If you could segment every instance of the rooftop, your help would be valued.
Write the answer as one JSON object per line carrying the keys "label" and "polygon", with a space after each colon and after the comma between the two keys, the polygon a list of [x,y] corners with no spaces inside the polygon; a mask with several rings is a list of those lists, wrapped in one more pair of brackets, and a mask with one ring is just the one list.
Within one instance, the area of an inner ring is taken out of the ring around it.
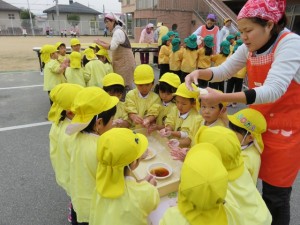
{"label": "rooftop", "polygon": [[[93,9],[83,5],[77,2],[67,5],[58,4],[59,12],[62,13],[73,13],[88,14],[92,14],[97,15],[102,14],[102,13]],[[43,13],[56,13],[56,6],[51,7],[43,11]]]}

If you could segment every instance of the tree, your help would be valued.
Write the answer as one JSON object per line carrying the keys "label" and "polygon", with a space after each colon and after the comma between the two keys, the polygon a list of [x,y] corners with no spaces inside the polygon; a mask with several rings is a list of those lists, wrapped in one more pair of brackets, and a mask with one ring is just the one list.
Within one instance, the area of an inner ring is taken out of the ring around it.
{"label": "tree", "polygon": [[31,26],[30,21],[30,15],[29,13],[31,13],[31,15],[33,26],[35,26],[35,19],[34,21],[35,15],[31,12],[28,11],[30,10],[26,9],[21,9],[20,15],[21,21],[22,19],[21,25],[23,28],[30,29]]}
{"label": "tree", "polygon": [[78,25],[80,22],[80,16],[76,14],[69,14],[71,15],[67,15],[67,19],[68,23],[74,27]]}

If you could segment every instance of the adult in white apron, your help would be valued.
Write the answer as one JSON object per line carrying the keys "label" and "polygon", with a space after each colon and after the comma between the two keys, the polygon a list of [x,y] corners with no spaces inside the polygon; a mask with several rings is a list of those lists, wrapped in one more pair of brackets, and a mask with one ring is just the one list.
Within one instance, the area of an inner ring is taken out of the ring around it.
{"label": "adult in white apron", "polygon": [[236,102],[245,103],[258,110],[266,117],[268,131],[263,134],[264,149],[261,156],[261,165],[259,177],[263,180],[263,197],[272,215],[273,219],[272,225],[288,225],[290,220],[290,198],[293,184],[297,176],[300,166],[300,104],[300,37],[284,28],[287,22],[285,14],[285,10],[286,4],[285,0],[249,0],[239,13],[237,22],[244,44],[227,60],[221,66],[204,70],[195,71],[186,77],[188,87],[193,80],[197,84],[197,79],[201,78],[212,82],[224,80],[229,78],[247,64],[247,69],[249,84],[249,90],[242,92],[223,94],[218,93],[208,88],[208,94],[201,97],[211,102]]}
{"label": "adult in white apron", "polygon": [[122,27],[124,25],[123,21],[119,18],[113,13],[109,13],[105,15],[104,20],[105,24],[108,29],[112,34],[112,39],[110,43],[107,43],[101,40],[97,39],[95,42],[106,49],[111,50],[112,54],[112,63],[114,72],[121,75],[124,79],[125,83],[125,89],[132,89],[133,79],[133,75],[135,67],[135,61],[130,42],[128,37]]}

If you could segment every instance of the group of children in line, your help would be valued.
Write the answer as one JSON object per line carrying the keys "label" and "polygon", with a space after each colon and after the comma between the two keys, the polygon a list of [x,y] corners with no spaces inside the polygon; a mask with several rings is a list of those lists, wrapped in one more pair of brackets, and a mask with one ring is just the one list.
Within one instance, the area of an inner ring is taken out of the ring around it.
{"label": "group of children in line", "polygon": [[[176,74],[180,77],[181,82],[184,82],[185,76],[193,71],[197,69],[204,69],[222,64],[231,54],[233,54],[242,43],[239,31],[235,35],[228,35],[225,40],[220,43],[220,52],[218,53],[214,52],[214,37],[210,35],[200,38],[200,44],[197,36],[193,34],[187,38],[185,38],[183,44],[177,35],[179,34],[172,31],[170,31],[162,37],[162,44],[160,48],[159,53],[160,76],[167,72],[172,72]],[[228,82],[229,84],[226,91],[229,93],[233,91],[238,92],[242,90],[243,79],[246,75],[246,67],[240,71]],[[202,88],[210,87],[225,92],[224,82],[209,83],[204,80],[199,80],[199,86]],[[231,106],[236,107],[235,102]]]}
{"label": "group of children in line", "polygon": [[[65,44],[59,43],[55,46],[47,45],[42,48],[42,58],[45,63],[45,85],[44,90],[48,91],[52,104],[47,118],[53,123],[49,134],[50,144],[50,157],[57,181],[71,199],[71,207],[70,220],[72,224],[89,224],[93,225],[108,224],[147,224],[147,218],[151,211],[155,210],[160,201],[155,178],[147,175],[143,181],[137,183],[132,172],[147,155],[148,142],[146,136],[133,132],[138,128],[146,128],[148,133],[157,132],[164,137],[170,148],[170,158],[183,161],[178,196],[178,206],[168,209],[161,220],[160,224],[205,224],[270,225],[272,218],[256,187],[257,178],[260,165],[260,154],[263,150],[262,134],[266,129],[265,119],[257,110],[247,108],[227,117],[226,108],[229,103],[223,102],[213,105],[199,99],[199,89],[193,84],[193,91],[189,90],[177,74],[170,72],[163,73],[155,87],[155,78],[153,68],[146,64],[137,66],[134,72],[134,83],[136,88],[127,92],[124,103],[121,101],[125,88],[124,79],[119,75],[108,70],[105,64],[110,65],[110,59],[106,51],[93,44],[81,54],[79,40],[71,39],[72,53],[68,56],[56,53],[65,51]],[[81,68],[81,60],[85,68]]]}

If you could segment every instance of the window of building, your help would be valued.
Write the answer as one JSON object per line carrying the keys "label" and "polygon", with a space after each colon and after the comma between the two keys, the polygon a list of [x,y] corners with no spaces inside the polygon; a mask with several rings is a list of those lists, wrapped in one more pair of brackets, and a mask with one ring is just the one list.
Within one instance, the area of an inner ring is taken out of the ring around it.
{"label": "window of building", "polygon": [[11,19],[15,19],[15,18],[14,14],[8,14],[8,18]]}
{"label": "window of building", "polygon": [[127,0],[127,5],[131,4],[130,3],[130,0]]}
{"label": "window of building", "polygon": [[136,19],[136,27],[145,27],[148,23],[148,19]]}

